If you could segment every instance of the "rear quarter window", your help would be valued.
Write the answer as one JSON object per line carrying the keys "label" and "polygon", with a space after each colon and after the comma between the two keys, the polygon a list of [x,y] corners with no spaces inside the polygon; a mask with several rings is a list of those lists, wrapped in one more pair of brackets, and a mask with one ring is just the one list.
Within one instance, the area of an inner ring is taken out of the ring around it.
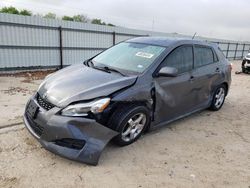
{"label": "rear quarter window", "polygon": [[218,50],[220,54],[219,55],[224,58],[226,58],[225,54],[223,52],[219,46],[218,49]]}
{"label": "rear quarter window", "polygon": [[195,46],[194,51],[195,65],[194,63],[195,67],[198,67],[210,64],[215,62],[217,60],[215,59],[214,58],[215,55],[213,51],[210,47],[202,46]]}
{"label": "rear quarter window", "polygon": [[218,56],[215,50],[213,48],[214,61],[214,62],[218,62],[219,60]]}

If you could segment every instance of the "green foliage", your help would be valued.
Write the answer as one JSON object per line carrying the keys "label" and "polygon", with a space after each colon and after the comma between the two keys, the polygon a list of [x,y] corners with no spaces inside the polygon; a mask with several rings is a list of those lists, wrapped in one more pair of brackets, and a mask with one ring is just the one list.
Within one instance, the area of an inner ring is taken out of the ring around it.
{"label": "green foliage", "polygon": [[64,16],[63,15],[62,20],[69,21],[74,21],[73,17],[68,16]]}
{"label": "green foliage", "polygon": [[[95,19],[90,20],[86,15],[82,14],[77,14],[79,15],[70,16],[66,16],[66,15],[62,17],[62,20],[68,21],[72,21],[86,23],[91,22],[93,24],[103,25],[112,26],[116,26],[110,23],[106,23],[100,19],[95,18]],[[32,16],[32,12],[28,10],[24,9],[20,11],[18,10],[14,7],[10,6],[11,7],[4,7],[0,9],[0,13],[4,13],[15,14],[19,15]],[[38,15],[44,18],[52,19],[56,19],[57,18],[56,14],[50,12],[43,16],[41,15]]]}
{"label": "green foliage", "polygon": [[50,12],[48,13],[47,14],[43,16],[43,18],[54,19],[56,19],[56,14]]}
{"label": "green foliage", "polygon": [[1,13],[15,14],[19,15],[30,16],[32,15],[32,12],[28,10],[24,9],[20,11],[18,11],[15,7],[9,6],[11,7],[4,7],[1,9],[0,10]]}
{"label": "green foliage", "polygon": [[94,19],[91,21],[92,24],[105,25],[107,24],[104,22],[103,23],[101,19]]}
{"label": "green foliage", "polygon": [[110,23],[107,24],[100,19],[94,19],[90,22],[93,24],[103,25],[112,26],[116,26]]}
{"label": "green foliage", "polygon": [[32,16],[32,12],[28,10],[24,9],[20,11],[19,14],[20,15],[28,16]]}
{"label": "green foliage", "polygon": [[115,25],[110,23],[106,24],[109,26],[115,27]]}
{"label": "green foliage", "polygon": [[69,21],[81,22],[86,23],[90,20],[89,19],[87,16],[83,15],[79,15],[81,14],[77,15],[76,15],[72,17],[68,16],[64,16],[63,15],[62,20]]}
{"label": "green foliage", "polygon": [[83,15],[75,15],[74,17],[73,15],[73,20],[77,22],[80,22],[87,23],[89,19],[88,18],[87,16]]}
{"label": "green foliage", "polygon": [[15,7],[9,6],[11,7],[4,7],[1,9],[0,10],[1,13],[5,13],[14,14],[19,14],[19,12]]}

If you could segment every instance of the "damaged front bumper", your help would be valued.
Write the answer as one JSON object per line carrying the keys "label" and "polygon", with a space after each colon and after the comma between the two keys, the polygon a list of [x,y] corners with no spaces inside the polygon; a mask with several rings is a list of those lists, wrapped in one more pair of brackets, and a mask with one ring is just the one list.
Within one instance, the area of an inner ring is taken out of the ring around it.
{"label": "damaged front bumper", "polygon": [[57,114],[62,109],[55,107],[47,111],[40,107],[35,98],[36,97],[32,97],[27,104],[25,110],[24,118],[24,122],[26,127],[33,136],[40,142],[43,147],[52,152],[66,158],[93,165],[97,165],[101,154],[104,148],[111,139],[118,134],[118,133],[98,123],[94,119],[90,119],[81,117],[65,117]]}

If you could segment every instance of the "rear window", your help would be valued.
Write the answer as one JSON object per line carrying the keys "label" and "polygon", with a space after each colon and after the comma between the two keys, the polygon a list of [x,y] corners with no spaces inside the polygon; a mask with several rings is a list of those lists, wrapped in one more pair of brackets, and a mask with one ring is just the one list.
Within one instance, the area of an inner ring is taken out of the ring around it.
{"label": "rear window", "polygon": [[202,46],[195,46],[194,52],[195,62],[195,67],[198,67],[210,64],[215,62],[214,58],[214,54],[212,49],[208,47]]}

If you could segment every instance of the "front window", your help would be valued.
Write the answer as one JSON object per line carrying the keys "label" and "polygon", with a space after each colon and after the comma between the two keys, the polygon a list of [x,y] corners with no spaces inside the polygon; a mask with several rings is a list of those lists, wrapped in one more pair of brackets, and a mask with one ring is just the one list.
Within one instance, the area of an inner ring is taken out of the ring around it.
{"label": "front window", "polygon": [[92,62],[96,65],[100,64],[102,66],[106,66],[111,67],[130,72],[142,73],[145,69],[149,67],[154,61],[165,49],[164,47],[156,46],[152,45],[135,43],[123,42],[105,51],[94,58],[93,58]]}
{"label": "front window", "polygon": [[178,73],[180,74],[192,70],[193,64],[193,53],[192,46],[180,46],[171,52],[164,61],[163,64],[163,66],[173,67],[178,69]]}

